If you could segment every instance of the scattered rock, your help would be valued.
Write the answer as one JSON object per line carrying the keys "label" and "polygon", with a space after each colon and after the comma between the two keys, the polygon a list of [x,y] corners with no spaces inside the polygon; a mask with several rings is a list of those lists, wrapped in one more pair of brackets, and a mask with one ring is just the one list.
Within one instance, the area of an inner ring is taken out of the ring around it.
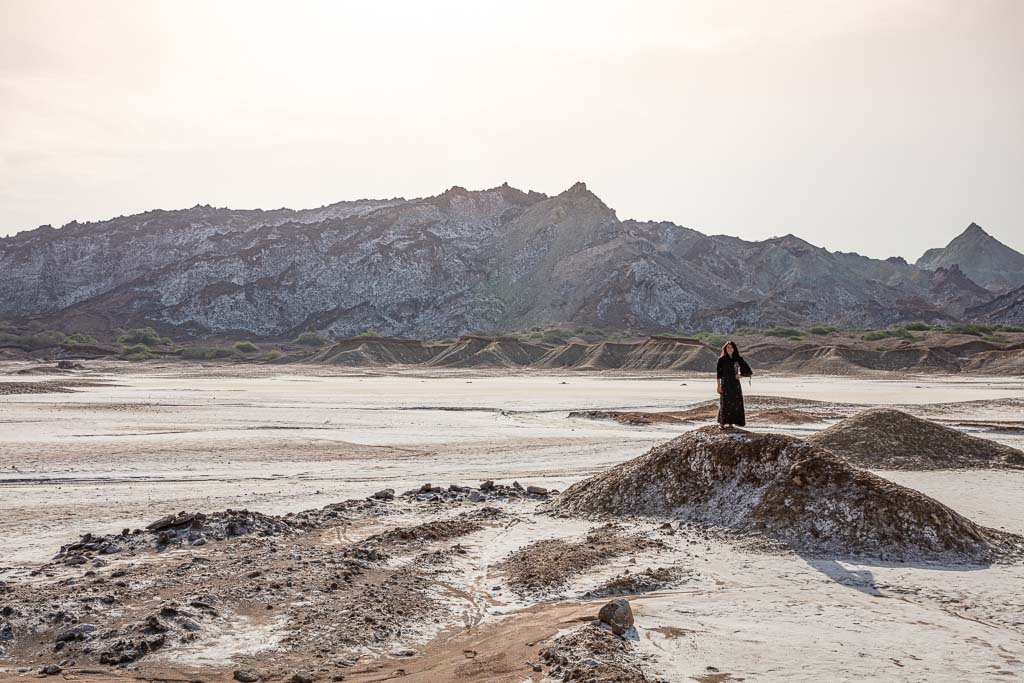
{"label": "scattered rock", "polygon": [[376,492],[371,497],[378,500],[393,500],[395,497],[395,493],[394,489],[387,488]]}
{"label": "scattered rock", "polygon": [[233,673],[233,679],[241,683],[258,683],[263,677],[257,672],[253,670],[235,670]]}
{"label": "scattered rock", "polygon": [[289,682],[292,683],[312,683],[314,679],[311,673],[307,672],[296,672],[290,677]]}

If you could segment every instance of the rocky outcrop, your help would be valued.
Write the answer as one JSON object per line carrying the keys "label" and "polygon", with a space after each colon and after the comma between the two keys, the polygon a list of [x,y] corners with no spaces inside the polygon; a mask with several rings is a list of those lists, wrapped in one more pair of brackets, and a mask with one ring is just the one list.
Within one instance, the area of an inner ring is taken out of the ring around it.
{"label": "rocky outcrop", "polygon": [[[725,331],[740,327],[823,323],[846,327],[883,326],[902,320],[955,321],[965,306],[981,303],[979,288],[965,277],[939,277],[901,260],[881,260],[826,250],[789,235],[758,242],[705,234],[670,223],[622,220],[581,182],[564,192],[553,197],[503,186],[473,193],[457,186],[440,195],[422,199],[362,200],[309,210],[239,211],[201,206],[179,211],[157,211],[100,222],[39,229],[0,240],[0,318],[38,318],[64,329],[86,331],[152,325],[173,335],[244,335],[281,338],[312,329],[338,339],[374,330],[385,336],[436,338],[485,330],[512,330],[566,322],[617,330],[673,331],[681,328]],[[333,356],[343,365],[363,355],[375,359],[379,347],[367,341],[365,350]],[[498,347],[487,353],[493,365],[522,364]],[[700,369],[708,360],[700,354],[677,369]],[[609,362],[602,351],[588,363],[598,369]],[[662,364],[647,357],[637,367]]]}
{"label": "rocky outcrop", "polygon": [[969,308],[965,312],[965,316],[971,319],[986,323],[1016,326],[1024,326],[1024,285],[985,303]]}
{"label": "rocky outcrop", "polygon": [[1022,538],[976,525],[934,499],[857,468],[815,444],[781,434],[757,434],[739,430],[722,431],[715,427],[706,427],[682,435],[630,461],[574,484],[549,506],[557,514],[673,517],[744,532],[755,532],[779,540],[797,551],[815,554],[859,554],[888,559],[985,562],[1004,553],[1019,552]]}

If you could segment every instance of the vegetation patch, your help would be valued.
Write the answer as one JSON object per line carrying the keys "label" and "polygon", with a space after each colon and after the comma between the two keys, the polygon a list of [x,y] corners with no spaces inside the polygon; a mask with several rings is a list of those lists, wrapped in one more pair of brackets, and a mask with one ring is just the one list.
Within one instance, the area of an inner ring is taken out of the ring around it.
{"label": "vegetation patch", "polygon": [[298,344],[309,346],[314,346],[319,347],[324,345],[328,342],[323,336],[315,332],[303,332],[296,338],[293,341]]}
{"label": "vegetation patch", "polygon": [[144,344],[148,346],[162,345],[171,344],[171,339],[162,336],[151,327],[129,329],[117,338],[118,342],[124,344]]}

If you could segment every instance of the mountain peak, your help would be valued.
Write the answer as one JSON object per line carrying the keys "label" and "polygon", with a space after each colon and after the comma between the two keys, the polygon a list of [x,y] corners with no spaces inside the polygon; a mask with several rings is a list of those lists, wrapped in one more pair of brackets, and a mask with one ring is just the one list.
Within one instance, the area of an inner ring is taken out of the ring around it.
{"label": "mountain peak", "polygon": [[593,194],[588,189],[586,184],[582,181],[578,181],[566,190],[559,196],[568,196]]}
{"label": "mountain peak", "polygon": [[1024,284],[1024,255],[1005,245],[987,232],[977,223],[972,222],[967,228],[944,247],[927,250],[917,262],[917,266],[928,270],[932,270],[957,264],[964,274],[976,283],[996,292],[1004,292]]}
{"label": "mountain peak", "polygon": [[981,226],[973,222],[961,233],[961,236],[991,237]]}

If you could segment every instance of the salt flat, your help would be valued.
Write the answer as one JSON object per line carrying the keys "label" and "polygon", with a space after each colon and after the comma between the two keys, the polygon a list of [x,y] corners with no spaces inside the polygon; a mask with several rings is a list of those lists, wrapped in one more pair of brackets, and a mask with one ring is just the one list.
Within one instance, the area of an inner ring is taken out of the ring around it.
{"label": "salt flat", "polygon": [[[667,425],[636,426],[566,417],[573,410],[677,410],[714,397],[714,379],[702,376],[397,371],[389,373],[263,367],[144,365],[128,370],[114,362],[74,376],[98,382],[70,393],[0,395],[0,578],[15,579],[83,532],[108,533],[142,526],[168,513],[242,508],[277,514],[309,509],[390,487],[400,492],[426,482],[472,484],[489,479],[562,489],[583,477],[629,459],[691,427]],[[576,578],[547,609],[551,628],[580,604],[581,593],[636,562],[684,564],[693,574],[676,589],[636,598],[639,647],[652,657],[650,669],[671,680],[726,674],[697,680],[967,680],[1024,676],[1024,571],[1014,564],[965,569],[808,559],[791,554],[749,554],[713,540],[697,549],[680,546],[666,555],[612,559],[600,571]],[[1024,398],[1022,378],[905,377],[895,380],[852,378],[767,376],[743,385],[748,396],[774,396],[836,403],[846,413],[852,404],[918,406],[923,413],[975,420],[1019,419],[987,401]],[[1024,534],[1024,472],[986,470],[950,472],[885,472],[881,475],[934,497],[980,524]],[[546,535],[578,535],[586,525],[545,523],[543,517],[510,535],[483,531],[465,538],[470,554],[462,578],[479,590],[494,579],[494,559]],[[484,601],[478,629],[501,629],[504,617],[528,606],[508,597]],[[0,367],[0,382],[63,380],[67,376],[17,375],[22,363]],[[806,425],[757,425],[754,429],[803,434],[829,425],[822,422]],[[1024,435],[974,431],[978,435],[1021,448]],[[436,680],[437,670],[409,666],[410,680]],[[447,652],[440,644],[420,643],[426,663]],[[515,677],[489,680],[520,680],[536,674],[524,669]],[[160,657],[173,665],[173,650]]]}

